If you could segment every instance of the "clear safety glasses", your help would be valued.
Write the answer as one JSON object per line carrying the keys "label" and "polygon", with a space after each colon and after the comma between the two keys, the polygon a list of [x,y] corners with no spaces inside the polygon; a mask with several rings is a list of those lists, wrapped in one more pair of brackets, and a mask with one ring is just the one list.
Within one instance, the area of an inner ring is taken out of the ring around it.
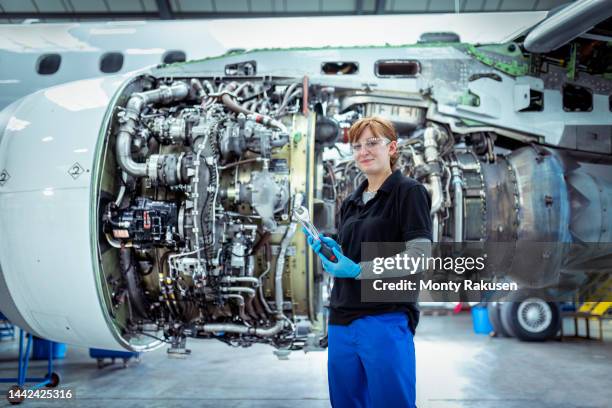
{"label": "clear safety glasses", "polygon": [[357,155],[364,147],[366,151],[372,152],[380,146],[384,146],[390,143],[391,140],[384,138],[375,137],[366,140],[366,142],[362,144],[360,143],[351,144],[350,146],[352,154]]}

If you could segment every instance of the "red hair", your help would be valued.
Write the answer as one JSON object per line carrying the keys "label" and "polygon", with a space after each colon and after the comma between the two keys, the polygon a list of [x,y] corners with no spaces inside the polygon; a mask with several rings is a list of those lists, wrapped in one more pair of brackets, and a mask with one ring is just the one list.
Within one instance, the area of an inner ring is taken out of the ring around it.
{"label": "red hair", "polygon": [[[365,129],[369,128],[373,135],[377,137],[383,137],[391,141],[397,141],[397,134],[393,125],[389,120],[379,117],[365,117],[355,122],[350,128],[348,132],[348,140],[350,144],[357,141]],[[399,158],[399,153],[396,151],[390,158],[390,167],[393,169]]]}

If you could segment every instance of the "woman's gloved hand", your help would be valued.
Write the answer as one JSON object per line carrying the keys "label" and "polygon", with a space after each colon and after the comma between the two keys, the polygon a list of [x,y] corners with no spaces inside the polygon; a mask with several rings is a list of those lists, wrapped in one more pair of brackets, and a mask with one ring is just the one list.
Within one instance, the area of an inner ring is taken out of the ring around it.
{"label": "woman's gloved hand", "polygon": [[320,253],[321,247],[321,241],[314,239],[304,227],[302,229],[307,238],[308,244],[321,259],[323,268],[334,277],[343,278],[354,278],[359,275],[361,271],[361,267],[350,259],[342,254],[342,250],[339,244],[334,240],[328,237],[321,235],[321,239],[326,245],[330,247],[337,258],[337,262],[332,262]]}
{"label": "woman's gloved hand", "polygon": [[[320,254],[321,241],[315,239],[311,236],[306,228],[302,227],[302,230],[306,237],[309,245],[315,253]],[[323,242],[329,247],[333,249],[333,248],[337,248],[341,252],[343,252],[339,244],[334,240],[321,234],[320,237]]]}

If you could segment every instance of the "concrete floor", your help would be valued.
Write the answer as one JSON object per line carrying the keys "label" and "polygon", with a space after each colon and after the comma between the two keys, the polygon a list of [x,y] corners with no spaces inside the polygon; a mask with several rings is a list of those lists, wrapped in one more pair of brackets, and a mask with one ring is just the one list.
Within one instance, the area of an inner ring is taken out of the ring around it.
{"label": "concrete floor", "polygon": [[[422,408],[455,407],[494,407],[498,408],[553,407],[610,407],[612,399],[612,325],[607,322],[608,342],[578,340],[541,343],[524,343],[513,340],[472,334],[470,315],[465,313],[457,316],[424,316],[416,336],[418,405]],[[144,355],[140,363],[134,363],[125,369],[119,364],[99,370],[86,349],[69,348],[66,360],[58,360],[57,369],[62,375],[62,387],[74,389],[76,400],[44,402],[28,400],[25,406],[53,406],[104,407],[118,404],[122,407],[256,407],[320,408],[329,406],[326,370],[326,353],[292,353],[289,361],[278,361],[268,346],[256,346],[246,349],[233,349],[217,341],[189,341],[192,356],[184,360],[168,359],[165,349]],[[0,377],[14,376],[16,371],[16,342],[5,341],[0,344]],[[44,362],[34,362],[30,375],[39,375],[45,371]],[[9,385],[0,383],[0,392],[4,395]],[[0,406],[9,405],[3,398]]]}

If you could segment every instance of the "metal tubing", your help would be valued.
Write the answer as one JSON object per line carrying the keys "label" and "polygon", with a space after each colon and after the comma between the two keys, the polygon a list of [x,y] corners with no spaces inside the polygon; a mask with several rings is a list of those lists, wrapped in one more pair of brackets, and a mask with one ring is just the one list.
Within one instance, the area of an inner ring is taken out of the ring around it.
{"label": "metal tubing", "polygon": [[456,163],[452,163],[452,179],[454,195],[454,242],[463,242],[463,189],[462,181],[459,168]]}
{"label": "metal tubing", "polygon": [[[436,139],[437,128],[429,126],[424,133],[424,150],[425,162],[429,164],[438,162],[439,156],[438,145]],[[430,214],[434,214],[438,212],[442,206],[443,198],[442,183],[439,174],[433,173],[428,176],[428,182],[431,189],[432,201]]]}
{"label": "metal tubing", "polygon": [[132,159],[131,152],[132,139],[135,133],[141,111],[146,104],[157,103],[167,103],[184,99],[189,93],[189,86],[183,82],[178,82],[169,87],[167,86],[162,86],[154,90],[133,94],[128,101],[124,113],[117,138],[115,151],[116,155],[116,159],[121,168],[127,173],[135,177],[144,177],[148,175],[148,168],[150,164],[147,159],[147,163],[138,163]]}
{"label": "metal tubing", "polygon": [[250,334],[262,337],[269,337],[274,335],[281,331],[285,323],[283,316],[278,316],[275,325],[269,328],[256,328],[235,324],[227,324],[223,323],[219,324],[206,324],[196,327],[200,330],[208,332],[227,332],[245,334]]}

